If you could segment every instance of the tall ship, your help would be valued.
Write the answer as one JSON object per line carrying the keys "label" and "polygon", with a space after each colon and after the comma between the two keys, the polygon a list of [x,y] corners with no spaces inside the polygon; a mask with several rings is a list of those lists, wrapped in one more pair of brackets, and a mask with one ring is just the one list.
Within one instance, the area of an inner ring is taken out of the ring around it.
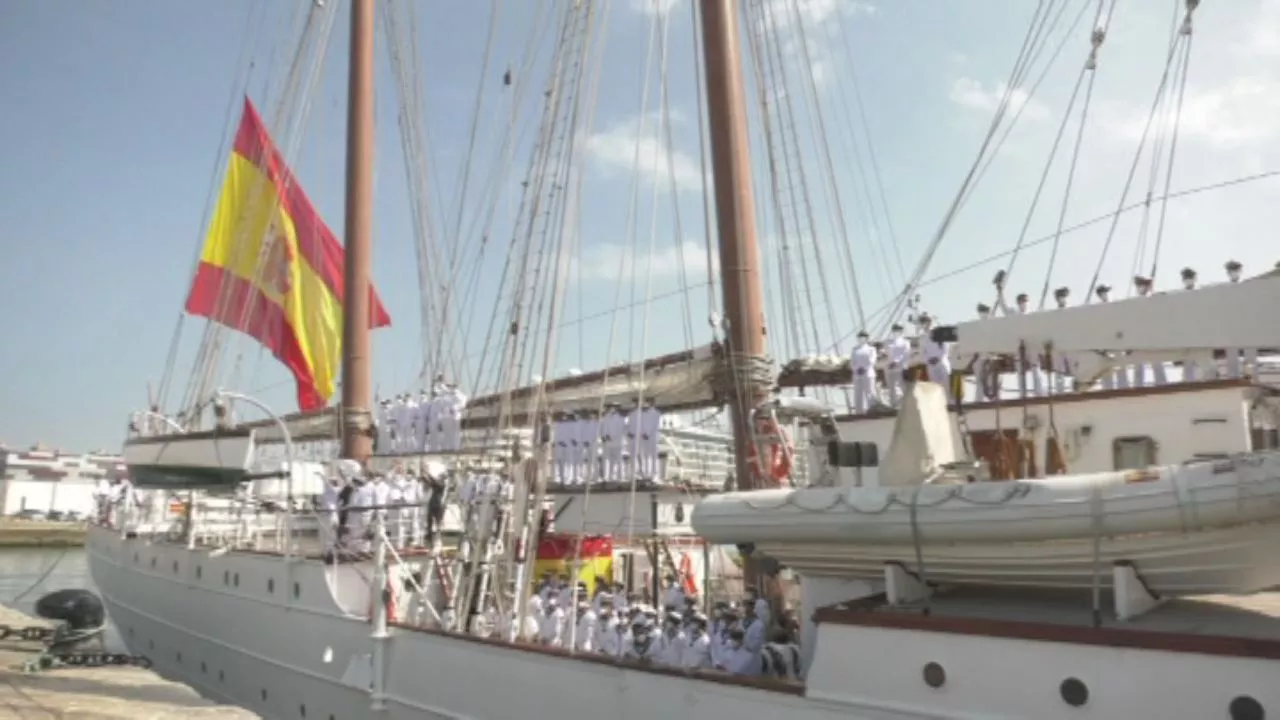
{"label": "tall ship", "polygon": [[[1266,377],[1280,339],[1270,314],[1280,301],[1280,273],[1247,274],[1229,262],[1226,280],[1151,293],[1155,264],[1122,300],[1095,277],[1077,301],[1046,283],[1039,304],[1004,293],[1019,280],[1011,258],[977,315],[928,312],[917,292],[940,242],[1027,101],[1032,71],[1056,42],[1076,39],[1086,52],[1079,80],[1092,88],[1116,3],[1039,3],[975,163],[915,270],[881,257],[905,281],[881,313],[865,313],[852,255],[820,102],[807,141],[793,107],[816,94],[814,9],[801,2],[691,1],[703,168],[652,161],[661,188],[690,182],[704,194],[709,332],[701,344],[685,319],[686,349],[563,372],[564,311],[583,262],[578,242],[584,180],[575,162],[593,115],[608,2],[544,2],[532,32],[552,36],[552,57],[495,72],[505,92],[539,98],[529,162],[511,211],[512,236],[497,279],[470,259],[492,245],[491,216],[449,218],[451,246],[422,211],[414,215],[424,348],[411,393],[376,397],[371,333],[393,322],[373,276],[375,31],[381,17],[398,90],[408,189],[416,211],[433,193],[410,10],[398,2],[298,3],[299,40],[271,126],[298,127],[341,10],[349,9],[345,206],[341,240],[322,219],[291,169],[295,138],[278,145],[259,107],[245,99],[184,310],[207,321],[186,395],[170,404],[168,371],[148,409],[134,413],[123,452],[128,483],[154,500],[122,503],[91,528],[86,545],[94,581],[124,642],[163,675],[272,719],[560,717],[1025,718],[1127,717],[1260,719],[1279,711],[1280,596],[1269,590],[1280,583],[1280,398]],[[1177,134],[1175,106],[1199,3],[1184,3],[1168,38],[1174,82],[1161,81],[1149,121],[1170,144],[1133,157],[1157,190],[1138,211],[1162,234]],[[661,608],[672,594],[704,610],[711,634],[630,623],[609,643],[582,642],[579,621],[601,597]],[[256,396],[220,386],[240,370],[218,365],[238,339],[252,339],[291,373],[299,411],[278,413]],[[681,318],[651,309],[646,267],[625,256],[610,258],[640,297],[641,348],[651,321],[675,333]],[[587,587],[587,606],[570,605],[566,632],[543,631],[557,611],[538,583],[550,575]],[[798,166],[814,139],[837,243],[819,243],[810,177]],[[750,142],[753,92],[762,122],[769,211],[758,213]],[[667,76],[667,24],[680,3],[653,3],[649,58]],[[670,151],[672,115],[663,90],[653,113],[647,86],[642,117],[658,115],[655,146]],[[755,598],[742,625],[711,602]],[[489,318],[465,313],[481,289],[497,297]],[[459,333],[489,324],[480,361]],[[677,662],[650,647],[679,638],[689,650]],[[757,228],[759,214],[772,219],[769,243]],[[505,139],[495,166],[511,173]],[[636,166],[646,138],[630,134]],[[626,214],[635,226],[638,190]]]}

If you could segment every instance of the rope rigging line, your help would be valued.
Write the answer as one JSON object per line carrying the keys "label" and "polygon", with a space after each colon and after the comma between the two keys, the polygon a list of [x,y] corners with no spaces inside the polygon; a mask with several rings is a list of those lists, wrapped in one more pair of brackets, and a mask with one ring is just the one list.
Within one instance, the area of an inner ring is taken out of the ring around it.
{"label": "rope rigging line", "polygon": [[[1191,12],[1195,4],[1194,0],[1188,3],[1188,12],[1181,32],[1186,38],[1183,51],[1175,106],[1171,123],[1172,127],[1170,135],[1168,161],[1165,168],[1164,195],[1168,195],[1171,186],[1176,160],[1181,119],[1189,73],[1194,36]],[[1153,280],[1156,276],[1163,242],[1167,216],[1168,202],[1163,200],[1160,205],[1160,211],[1150,273]]]}
{"label": "rope rigging line", "polygon": [[[275,126],[284,128],[285,146],[282,154],[286,163],[292,164],[297,155],[303,122],[311,107],[311,98],[315,90],[336,13],[331,9],[311,5],[308,9],[284,85],[284,91],[275,110]],[[193,380],[189,385],[183,405],[189,420],[197,422],[211,392],[212,386],[231,328],[209,320],[206,324],[204,338],[193,366]],[[226,316],[233,294],[225,283],[219,290],[215,304],[217,316]],[[254,277],[261,280],[271,243],[263,242],[254,261]],[[248,249],[245,237],[240,237],[235,245],[232,263],[239,263]],[[255,312],[256,302],[246,304],[236,325],[242,325]],[[278,214],[282,193],[276,192],[270,194],[273,207],[264,209]],[[250,232],[250,228],[241,228],[241,234]],[[239,360],[232,372],[238,371]]]}
{"label": "rope rigging line", "polygon": [[[1154,199],[1160,201],[1172,200],[1243,184],[1280,177],[1280,168],[1231,179],[1184,189]],[[988,256],[955,269],[926,279],[920,282],[919,287],[927,287],[959,276],[1007,258],[1014,250],[1005,250]],[[1116,210],[1099,215],[1067,227],[1062,230],[1063,235],[1077,232],[1110,220],[1117,214],[1122,215],[1145,207],[1149,202],[1145,199],[1133,202]],[[1058,234],[1052,233],[1028,242],[1024,245],[1024,249],[1051,242]],[[893,301],[889,301],[873,312],[871,317],[876,317],[889,311],[893,305]],[[836,348],[853,337],[853,331],[837,340],[830,348]]]}
{"label": "rope rigging line", "polygon": [[[826,205],[835,212],[827,214],[835,229],[837,253],[844,260],[845,272],[838,274],[844,282],[846,295],[851,299],[860,325],[865,326],[866,317],[856,269],[852,259],[848,226],[846,214],[837,181],[829,140],[828,128],[815,78],[816,70],[813,63],[813,51],[798,3],[792,3],[790,7],[793,25],[799,38],[801,69],[800,73],[806,80],[804,86],[811,111],[807,114],[816,126],[815,141],[825,174]],[[835,307],[825,278],[824,265],[820,252],[821,244],[816,236],[811,239],[815,246],[814,252],[823,286],[824,298],[828,308],[829,327],[827,335],[833,334],[836,324]]]}
{"label": "rope rigging line", "polygon": [[710,184],[704,181],[709,175],[709,133],[705,92],[703,88],[705,84],[700,35],[701,21],[699,2],[690,2],[690,6],[695,80],[696,107],[698,120],[699,156],[700,179],[703,178],[701,197],[702,206],[704,251],[706,256],[708,321],[714,326],[711,316],[718,314],[719,302],[713,260],[715,256],[712,241],[713,232],[711,191]]}
{"label": "rope rigging line", "polygon": [[[1018,105],[1010,122],[1004,125],[999,137],[993,145],[991,150],[984,159],[974,179],[975,186],[984,178],[987,172],[998,156],[1009,136],[1016,127],[1023,114],[1030,105],[1041,85],[1054,67],[1069,41],[1075,37],[1075,31],[1089,9],[1091,0],[1082,0],[1079,8],[1071,23],[1061,35],[1056,46],[1043,66],[1039,75],[1026,91],[1026,100]],[[1065,4],[1060,7],[1058,12],[1050,26],[1049,35],[1059,25],[1062,15],[1069,6]],[[973,193],[969,193],[961,204],[962,209],[966,206]],[[1034,54],[1032,64],[1041,56],[1042,47]]]}
{"label": "rope rigging line", "polygon": [[[210,173],[209,187],[201,217],[199,233],[193,254],[190,276],[194,277],[201,261],[205,228],[209,225],[213,211],[218,182],[233,135],[230,131],[237,107],[241,104],[246,91],[253,78],[256,65],[253,59],[257,52],[261,36],[256,30],[262,26],[267,5],[265,1],[259,0],[256,5],[251,4],[246,13],[244,30],[241,36],[245,38],[237,64],[238,71],[234,76],[222,124],[224,131],[216,152]],[[168,395],[177,361],[177,353],[187,315],[184,309],[180,311],[173,331],[156,397],[148,399],[154,406],[162,408],[167,404]]]}
{"label": "rope rigging line", "polygon": [[1103,11],[1104,0],[1099,0],[1098,7],[1099,17],[1095,17],[1094,29],[1091,35],[1091,50],[1085,65],[1089,78],[1074,146],[1068,172],[1055,233],[1038,308],[1044,310],[1049,295],[1051,281],[1066,215],[1087,122],[1096,76],[1097,55],[1107,35],[1110,23],[1114,15],[1116,0],[1112,0],[1104,21],[1099,26],[1098,22]]}
{"label": "rope rigging line", "polygon": [[[1190,36],[1189,29],[1191,27],[1192,15],[1198,4],[1198,0],[1187,0],[1183,24],[1188,30],[1187,34],[1180,33],[1171,40],[1166,57],[1163,72],[1127,176],[1117,207],[1122,209],[1127,201],[1152,125],[1155,120],[1174,65],[1174,59],[1182,38]],[[1083,302],[1087,304],[1091,302],[1117,229],[1121,212],[1117,211],[1110,216],[1112,220],[1099,259]]]}
{"label": "rope rigging line", "polygon": [[[1156,127],[1147,178],[1146,202],[1139,223],[1138,236],[1130,275],[1131,279],[1141,273],[1145,260],[1149,235],[1152,227],[1151,204],[1157,193],[1162,164],[1165,154],[1165,146],[1172,113],[1171,103],[1173,99],[1166,94],[1162,99],[1157,111],[1160,122]],[[1169,41],[1176,39],[1182,17],[1183,0],[1173,0],[1173,4],[1169,33]],[[1130,296],[1137,289],[1132,281],[1127,284]]]}
{"label": "rope rigging line", "polygon": [[[755,76],[764,140],[766,146],[767,176],[770,188],[777,236],[776,249],[780,299],[770,293],[769,300],[781,303],[784,317],[782,337],[789,356],[799,355],[804,345],[801,336],[803,326],[796,306],[798,295],[792,284],[794,272],[790,258],[790,245],[787,232],[786,217],[783,207],[783,193],[779,183],[782,175],[775,140],[770,99],[778,96],[780,92],[773,77],[772,57],[762,47],[765,43],[762,23],[759,19],[759,0],[754,0],[748,7],[748,23],[755,32],[748,33],[748,51]],[[767,207],[761,203],[761,210]],[[766,285],[766,293],[771,289]]]}
{"label": "rope rigging line", "polygon": [[1053,1],[1039,0],[1001,98],[979,150],[956,195],[946,212],[940,225],[912,273],[907,285],[894,301],[892,312],[886,317],[895,318],[901,314],[913,296],[917,287],[935,256],[942,241],[974,185],[974,179],[992,144],[1016,92],[1020,91],[1023,79],[1030,67],[1042,38],[1047,35],[1045,31],[1049,20],[1049,11],[1053,6]]}

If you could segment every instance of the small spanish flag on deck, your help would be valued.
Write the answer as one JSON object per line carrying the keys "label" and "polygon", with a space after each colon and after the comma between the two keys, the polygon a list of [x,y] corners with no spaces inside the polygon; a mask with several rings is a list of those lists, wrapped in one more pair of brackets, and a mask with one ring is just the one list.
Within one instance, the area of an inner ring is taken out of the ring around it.
{"label": "small spanish flag on deck", "polygon": [[[536,558],[535,571],[539,578],[546,572],[569,575],[571,582],[581,581],[585,583],[590,594],[594,594],[596,577],[602,577],[612,581],[613,575],[613,538],[608,535],[589,535],[565,533],[548,533],[541,537]],[[579,558],[582,564],[577,577],[573,578],[573,562]]]}
{"label": "small spanish flag on deck", "polygon": [[[295,376],[299,409],[313,410],[324,406],[336,390],[341,361],[344,301],[344,248],[313,206],[276,147],[253,103],[246,98],[224,183],[186,304],[186,311],[247,334],[269,349]],[[371,286],[371,328],[390,326],[390,317]]]}

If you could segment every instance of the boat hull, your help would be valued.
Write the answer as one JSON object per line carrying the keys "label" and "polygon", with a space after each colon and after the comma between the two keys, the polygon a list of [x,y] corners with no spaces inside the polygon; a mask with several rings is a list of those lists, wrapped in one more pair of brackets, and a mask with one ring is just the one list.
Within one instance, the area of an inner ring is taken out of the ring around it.
{"label": "boat hull", "polygon": [[184,435],[133,438],[125,444],[123,455],[133,485],[138,488],[175,490],[198,489],[214,490],[233,488],[246,480],[254,457],[254,435],[252,430],[230,430]]}
{"label": "boat hull", "polygon": [[[161,675],[189,685],[207,697],[248,708],[267,718],[306,718],[364,718],[373,716],[370,686],[378,645],[367,620],[348,613],[362,608],[366,590],[351,583],[352,571],[337,579],[332,568],[315,561],[234,552],[216,555],[171,544],[124,538],[106,529],[93,528],[88,545],[91,571],[112,619],[131,652],[147,656]],[[802,696],[643,670],[462,637],[392,627],[384,646],[387,717],[406,720],[430,718],[523,718],[535,707],[537,716],[572,719],[609,717],[651,720],[656,712],[670,716],[736,720],[757,712],[806,720],[870,717],[912,717],[908,715],[866,715],[807,702]]]}
{"label": "boat hull", "polygon": [[[350,587],[357,570],[335,575],[318,563],[249,553],[215,553],[127,537],[94,527],[87,543],[91,570],[111,617],[131,652],[148,656],[159,673],[220,701],[249,708],[269,720],[331,717],[335,720],[457,718],[496,720],[550,717],[566,720],[693,718],[712,720],[783,717],[799,720],[867,720],[1028,718],[1063,720],[1082,717],[1217,717],[1241,697],[1253,698],[1267,709],[1280,705],[1271,656],[1139,649],[1131,643],[1106,646],[1059,641],[1016,639],[953,629],[945,632],[821,623],[806,692],[768,691],[686,676],[456,636],[393,628],[385,645],[386,713],[372,711],[370,658],[377,650],[369,623],[344,611],[360,607],[361,588]],[[1089,688],[1086,709],[1071,705],[1058,696],[1069,680]],[[945,669],[945,688],[929,687],[932,666]],[[845,598],[854,586],[845,582],[827,601]],[[806,592],[819,591],[822,581],[805,583]],[[806,596],[816,606],[823,598]]]}
{"label": "boat hull", "polygon": [[1250,593],[1280,584],[1280,558],[1272,550],[1280,540],[1280,452],[1244,455],[1219,461],[1134,471],[1022,481],[878,488],[816,488],[723,494],[705,499],[693,512],[693,530],[715,543],[749,543],[804,575],[880,579],[887,563],[923,570],[933,582],[1087,588],[1110,582],[1110,567],[1119,561],[1135,565],[1150,589],[1162,594]]}

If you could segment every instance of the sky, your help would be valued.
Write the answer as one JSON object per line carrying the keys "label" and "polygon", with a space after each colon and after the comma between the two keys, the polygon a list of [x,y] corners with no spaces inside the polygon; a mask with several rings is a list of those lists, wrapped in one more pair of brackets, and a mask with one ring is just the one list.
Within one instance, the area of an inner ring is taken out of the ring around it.
{"label": "sky", "polygon": [[[259,105],[316,206],[332,228],[342,229],[346,3],[328,0],[335,19],[313,90],[289,92],[283,83],[307,3],[248,0],[196,3],[45,0],[0,3],[0,134],[6,145],[0,168],[0,307],[4,308],[4,351],[0,353],[0,441],[16,448],[38,442],[72,451],[119,447],[128,417],[161,382],[243,95]],[[773,356],[846,351],[857,328],[878,326],[876,313],[919,267],[978,153],[1037,8],[1026,0],[950,3],[922,0],[763,0],[771,40],[754,50],[788,68],[785,83],[761,81],[748,65],[754,186]],[[1228,258],[1261,272],[1280,259],[1270,241],[1280,221],[1280,178],[1265,178],[1183,197],[1061,235],[1051,262],[1054,231],[1116,211],[1166,64],[1176,2],[1126,3],[1048,0],[1039,5],[1063,8],[1023,82],[1007,95],[1018,118],[925,267],[920,306],[946,320],[966,320],[977,302],[992,300],[991,276],[1009,268],[1011,294],[1068,285],[1076,302],[1095,276],[1125,295],[1130,275],[1155,269],[1157,287],[1175,286],[1182,266],[1197,267],[1203,282],[1220,282]],[[452,372],[477,385],[473,367],[496,364],[490,338],[502,274],[548,76],[550,2],[424,0],[400,6],[399,27],[414,36],[418,61],[397,77],[385,37],[379,37],[374,278],[394,321],[375,335],[375,383],[382,396],[411,389],[431,348],[459,348]],[[710,341],[708,317],[719,301],[706,285],[717,261],[707,254],[693,24],[687,0],[613,0],[600,6],[581,119],[573,132],[571,186],[580,184],[551,373],[643,358]],[[1203,4],[1195,16],[1184,87],[1175,71],[1168,103],[1157,113],[1126,202],[1163,194],[1169,157],[1175,158],[1168,185],[1175,192],[1280,170],[1280,0]],[[457,318],[446,336],[423,338],[416,227],[442,246],[464,247]],[[295,409],[289,376],[246,340],[228,350],[220,383],[249,392],[282,413]],[[171,406],[189,378],[205,321],[190,317],[182,322],[169,397]],[[408,87],[418,93],[429,150],[406,160],[398,114]],[[786,160],[785,137],[795,137],[803,172],[785,181],[771,161],[759,98],[794,111],[770,123],[776,168]],[[1083,94],[1068,102],[1089,51],[1094,20],[1106,27],[1082,130]],[[410,192],[407,171],[430,178],[423,193]],[[761,25],[744,19],[744,49]],[[1063,132],[1054,163],[1044,172],[1059,128]],[[661,99],[665,94],[671,132],[665,137]],[[490,65],[480,72],[491,28]],[[513,69],[514,87],[500,83],[506,68]],[[1041,177],[1044,189],[1028,220]],[[795,262],[788,283],[778,273]]]}

